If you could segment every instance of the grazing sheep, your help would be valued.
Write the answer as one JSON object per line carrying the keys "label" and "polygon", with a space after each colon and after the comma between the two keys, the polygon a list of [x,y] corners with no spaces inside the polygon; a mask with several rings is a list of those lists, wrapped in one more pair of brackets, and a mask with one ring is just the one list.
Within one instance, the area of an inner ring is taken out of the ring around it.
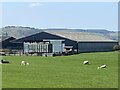
{"label": "grazing sheep", "polygon": [[29,63],[25,61],[21,61],[21,65],[29,65]]}
{"label": "grazing sheep", "polygon": [[25,64],[29,66],[29,63],[28,62]]}
{"label": "grazing sheep", "polygon": [[83,63],[84,65],[89,64],[89,61],[84,61]]}
{"label": "grazing sheep", "polygon": [[21,61],[21,65],[26,65],[26,61]]}
{"label": "grazing sheep", "polygon": [[106,68],[107,66],[104,64],[100,66],[99,65],[98,69],[102,68]]}

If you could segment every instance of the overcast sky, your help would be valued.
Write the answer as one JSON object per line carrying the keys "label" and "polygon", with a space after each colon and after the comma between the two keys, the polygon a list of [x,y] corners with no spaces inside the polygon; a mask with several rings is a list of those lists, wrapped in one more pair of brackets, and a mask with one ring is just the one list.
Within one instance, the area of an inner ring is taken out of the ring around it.
{"label": "overcast sky", "polygon": [[118,6],[117,2],[55,2],[32,2],[5,2],[3,3],[2,4],[2,23],[0,27],[9,26],[7,25],[24,26],[28,26],[38,28],[70,28],[91,29],[95,28],[100,29],[114,30],[118,30]]}

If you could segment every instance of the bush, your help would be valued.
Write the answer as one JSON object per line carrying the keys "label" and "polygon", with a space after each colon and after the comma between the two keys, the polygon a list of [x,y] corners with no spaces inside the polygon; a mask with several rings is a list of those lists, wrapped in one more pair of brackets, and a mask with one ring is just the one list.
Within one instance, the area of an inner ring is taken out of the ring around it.
{"label": "bush", "polygon": [[116,45],[112,48],[115,50],[120,50],[120,45]]}

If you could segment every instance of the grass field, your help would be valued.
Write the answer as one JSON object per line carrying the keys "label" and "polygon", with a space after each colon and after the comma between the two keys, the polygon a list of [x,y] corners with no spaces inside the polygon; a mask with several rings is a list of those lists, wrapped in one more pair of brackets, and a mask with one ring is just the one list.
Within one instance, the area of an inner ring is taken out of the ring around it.
{"label": "grass field", "polygon": [[[5,59],[10,61],[10,64],[6,64],[2,65],[2,87],[5,88],[117,88],[118,86],[118,52],[99,52],[95,53],[85,53],[76,55],[68,56],[47,57],[33,56],[8,56],[2,57]],[[29,62],[31,64],[28,66],[21,66],[20,63],[23,60],[25,60]],[[98,66],[102,64],[106,64],[108,68],[104,69],[97,69]],[[92,64],[88,65],[84,65],[81,63],[85,60],[90,60],[88,61]]]}

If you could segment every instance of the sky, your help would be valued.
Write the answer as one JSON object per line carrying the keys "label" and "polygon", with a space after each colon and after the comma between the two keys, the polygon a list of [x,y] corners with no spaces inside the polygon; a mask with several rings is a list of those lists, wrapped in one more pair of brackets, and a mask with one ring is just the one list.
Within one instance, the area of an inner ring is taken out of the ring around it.
{"label": "sky", "polygon": [[106,29],[112,31],[117,31],[118,29],[118,3],[116,2],[3,2],[2,5],[2,14],[1,13],[2,17],[2,24],[0,24],[0,27],[11,26],[21,26],[39,28],[65,28],[84,29]]}

